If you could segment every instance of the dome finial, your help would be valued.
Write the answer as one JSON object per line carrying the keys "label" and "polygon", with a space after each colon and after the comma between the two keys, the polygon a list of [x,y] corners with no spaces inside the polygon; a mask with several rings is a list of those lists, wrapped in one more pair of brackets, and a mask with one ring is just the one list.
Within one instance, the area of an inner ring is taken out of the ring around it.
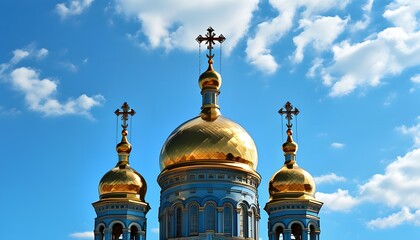
{"label": "dome finial", "polygon": [[212,66],[214,54],[212,52],[213,46],[216,40],[217,41],[222,44],[226,39],[221,33],[217,38],[212,27],[209,27],[205,36],[200,35],[195,39],[200,45],[204,40],[209,51],[206,55],[208,59],[208,69],[200,75],[199,80],[199,85],[201,89],[201,93],[203,97],[202,106],[202,110],[200,115],[203,120],[210,121],[214,121],[221,115],[218,104],[218,99],[219,91],[222,81],[220,74],[215,71]]}
{"label": "dome finial", "polygon": [[122,111],[119,110],[121,109],[117,109],[114,113],[118,116],[122,115],[121,116],[121,120],[124,122],[121,125],[123,129],[121,133],[122,135],[121,143],[117,144],[116,149],[120,158],[119,160],[119,164],[128,164],[128,158],[129,154],[131,151],[132,147],[130,143],[129,143],[127,139],[128,131],[127,129],[128,125],[127,121],[129,115],[133,116],[136,112],[132,109],[130,107],[127,103],[128,102],[124,102],[124,103],[121,107]]}
{"label": "dome finial", "polygon": [[208,59],[209,67],[212,65],[213,61],[214,54],[212,54],[213,45],[216,43],[213,41],[218,41],[219,43],[223,43],[226,39],[221,33],[218,37],[214,37],[217,35],[214,33],[214,29],[210,26],[207,30],[206,37],[204,37],[201,35],[199,35],[196,39],[196,41],[200,44],[202,43],[200,42],[206,41],[205,44],[207,44],[207,49],[209,50],[209,54],[206,54],[206,55]]}
{"label": "dome finial", "polygon": [[298,145],[294,142],[292,137],[293,133],[291,129],[293,125],[291,121],[293,118],[292,114],[293,115],[297,116],[299,114],[299,110],[295,107],[288,101],[284,106],[284,108],[279,109],[279,114],[281,115],[286,114],[285,118],[287,119],[286,127],[288,128],[286,132],[288,136],[286,141],[283,145],[283,150],[286,158],[286,162],[290,161],[294,162],[294,157],[298,148]]}

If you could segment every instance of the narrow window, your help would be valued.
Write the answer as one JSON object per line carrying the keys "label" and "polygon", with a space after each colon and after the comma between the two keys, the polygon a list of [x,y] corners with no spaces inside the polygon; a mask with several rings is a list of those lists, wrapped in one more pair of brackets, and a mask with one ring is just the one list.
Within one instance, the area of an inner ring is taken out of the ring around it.
{"label": "narrow window", "polygon": [[182,235],[182,212],[181,207],[178,206],[175,211],[176,227],[176,232],[175,236],[177,237],[181,237]]}
{"label": "narrow window", "polygon": [[117,223],[113,225],[112,230],[112,240],[122,239],[122,228],[123,228],[121,224]]}
{"label": "narrow window", "polygon": [[310,235],[309,239],[312,240],[316,240],[316,236],[315,227],[312,225],[310,225]]}
{"label": "narrow window", "polygon": [[135,226],[131,226],[130,231],[130,240],[139,240],[138,232],[138,228]]}
{"label": "narrow window", "polygon": [[239,236],[242,237],[248,237],[247,234],[247,229],[248,221],[247,223],[248,218],[247,214],[247,210],[246,206],[242,205],[241,206],[239,218]]}
{"label": "narrow window", "polygon": [[283,232],[283,227],[280,226],[276,228],[276,238],[274,239],[279,240],[283,240],[283,235],[284,237]]}
{"label": "narrow window", "polygon": [[105,227],[104,226],[100,226],[99,230],[99,234],[100,238],[98,239],[103,240],[104,240],[104,235]]}
{"label": "narrow window", "polygon": [[196,204],[191,204],[189,208],[189,224],[190,236],[193,236],[198,235],[198,205]]}
{"label": "narrow window", "polygon": [[230,206],[225,206],[223,212],[223,230],[225,234],[225,236],[232,236],[232,207]]}
{"label": "narrow window", "polygon": [[215,206],[212,204],[208,204],[205,209],[206,228],[206,230],[211,230],[215,231],[215,220],[216,222],[215,215]]}
{"label": "narrow window", "polygon": [[300,224],[296,223],[293,223],[291,229],[292,227],[292,235],[293,235],[295,240],[302,240],[302,228]]}

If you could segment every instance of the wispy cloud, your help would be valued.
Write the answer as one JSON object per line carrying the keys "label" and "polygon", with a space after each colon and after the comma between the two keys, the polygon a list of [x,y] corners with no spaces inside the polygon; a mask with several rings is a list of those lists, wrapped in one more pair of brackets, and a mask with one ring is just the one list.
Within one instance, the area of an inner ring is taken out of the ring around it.
{"label": "wispy cloud", "polygon": [[340,149],[346,146],[345,145],[344,143],[334,142],[335,143],[331,143],[331,147],[336,149]]}
{"label": "wispy cloud", "polygon": [[[414,146],[415,147],[420,147],[420,122],[410,127],[403,125],[402,126],[395,128],[402,133],[402,134],[411,136],[413,138]],[[418,118],[419,120],[419,117]]]}
{"label": "wispy cloud", "polygon": [[92,231],[87,231],[85,232],[78,232],[70,234],[71,239],[72,238],[79,239],[91,239],[93,240],[94,238],[94,232]]}
{"label": "wispy cloud", "polygon": [[116,8],[117,12],[129,18],[139,22],[141,27],[137,33],[133,33],[128,35],[130,39],[137,42],[140,46],[153,49],[158,48],[162,48],[169,51],[175,48],[182,49],[193,50],[197,49],[197,44],[194,40],[200,33],[204,35],[209,22],[208,12],[217,13],[217,17],[211,17],[211,23],[217,34],[222,34],[229,37],[227,41],[223,44],[223,48],[228,55],[231,51],[247,31],[251,20],[253,11],[257,9],[258,0],[242,1],[244,0],[220,1],[192,1],[184,0],[178,1],[164,0],[146,1],[116,0]]}
{"label": "wispy cloud", "polygon": [[93,1],[94,0],[71,0],[65,3],[58,3],[55,8],[56,11],[61,18],[61,19],[65,19],[71,16],[83,14],[82,13],[89,8]]}
{"label": "wispy cloud", "polygon": [[376,174],[370,178],[367,182],[360,187],[360,194],[363,199],[373,202],[377,202],[385,204],[391,207],[401,207],[405,206],[411,208],[420,209],[420,175],[418,174],[420,171],[420,148],[419,148],[409,152],[404,156],[398,158],[386,167],[385,173],[381,174]]}
{"label": "wispy cloud", "polygon": [[347,40],[333,46],[333,63],[329,66],[322,69],[322,78],[330,80],[326,81],[332,84],[326,85],[331,87],[330,96],[335,97],[343,96],[351,93],[356,89],[362,87],[374,87],[379,85],[384,77],[400,74],[403,70],[414,66],[420,66],[420,31],[416,31],[417,27],[416,15],[420,10],[420,5],[414,2],[395,1],[386,7],[383,17],[394,25],[379,32],[372,37],[359,42],[353,43]]}
{"label": "wispy cloud", "polygon": [[344,28],[348,21],[348,19],[342,19],[338,16],[332,17],[327,17],[321,16],[317,17],[313,20],[305,19],[300,20],[299,24],[299,28],[304,30],[297,36],[292,39],[296,46],[296,49],[292,59],[294,62],[299,63],[303,61],[304,55],[304,51],[305,47],[311,44],[315,50],[321,51],[329,47],[332,42],[337,38],[337,36],[343,32]]}
{"label": "wispy cloud", "polygon": [[16,116],[22,113],[21,112],[21,111],[13,107],[14,108],[7,109],[2,106],[0,106],[0,116],[10,117],[11,116]]}
{"label": "wispy cloud", "polygon": [[350,211],[353,207],[360,203],[360,200],[355,197],[351,196],[348,191],[349,190],[343,190],[339,188],[335,193],[327,193],[317,192],[316,194],[316,198],[320,200],[324,203],[324,207],[332,211],[346,212]]}
{"label": "wispy cloud", "polygon": [[93,107],[102,105],[105,100],[103,96],[98,94],[90,97],[85,94],[83,94],[76,98],[69,98],[66,102],[59,101],[56,97],[58,86],[58,80],[49,78],[40,78],[40,74],[39,70],[29,67],[16,67],[16,65],[25,58],[31,57],[31,55],[38,59],[44,57],[48,54],[48,50],[44,48],[37,50],[30,50],[30,51],[19,49],[13,51],[13,56],[9,62],[1,64],[0,78],[4,80],[4,82],[12,85],[13,89],[23,94],[26,102],[30,110],[41,113],[46,116],[79,115],[81,115],[93,120],[93,118],[90,111]]}
{"label": "wispy cloud", "polygon": [[152,228],[151,231],[156,234],[159,234],[159,228]]}
{"label": "wispy cloud", "polygon": [[414,76],[410,78],[411,81],[416,84],[420,84],[420,74],[418,74],[414,75]]}
{"label": "wispy cloud", "polygon": [[377,218],[368,222],[367,226],[372,229],[385,229],[395,227],[404,223],[411,223],[417,226],[420,226],[420,210],[418,210],[413,213],[411,213],[410,209],[406,207],[403,207],[399,212],[395,213],[383,218]]}
{"label": "wispy cloud", "polygon": [[396,92],[392,92],[390,93],[389,93],[385,99],[384,104],[384,106],[388,106],[392,104],[392,103],[397,97],[398,96]]}
{"label": "wispy cloud", "polygon": [[278,62],[272,54],[270,49],[272,45],[279,41],[293,26],[293,21],[299,9],[303,9],[299,16],[302,19],[312,19],[322,13],[334,9],[340,9],[345,7],[349,1],[321,0],[314,0],[310,1],[306,0],[284,1],[280,0],[274,0],[269,3],[279,14],[275,17],[267,20],[259,24],[253,37],[248,38],[246,51],[247,61],[258,69],[265,73],[271,74],[276,72],[279,67]]}
{"label": "wispy cloud", "polygon": [[331,183],[342,182],[346,181],[346,178],[341,176],[338,176],[334,173],[328,173],[330,174],[323,175],[316,177],[314,177],[314,179],[317,185],[318,184]]}

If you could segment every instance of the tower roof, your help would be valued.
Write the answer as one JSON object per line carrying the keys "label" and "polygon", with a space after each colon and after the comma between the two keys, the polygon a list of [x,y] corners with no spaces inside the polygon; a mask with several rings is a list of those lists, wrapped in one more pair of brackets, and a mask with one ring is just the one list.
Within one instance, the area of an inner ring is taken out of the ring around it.
{"label": "tower roof", "polygon": [[205,42],[209,51],[206,55],[208,59],[208,69],[200,75],[198,82],[201,90],[202,97],[202,105],[200,115],[182,124],[171,133],[162,148],[160,156],[160,162],[161,170],[170,169],[180,166],[203,164],[210,164],[214,166],[229,167],[239,168],[254,172],[257,166],[258,160],[256,147],[254,142],[247,132],[237,123],[222,116],[219,109],[218,98],[222,81],[221,75],[213,69],[213,56],[212,50],[216,40],[221,43],[225,41],[225,37],[221,33],[217,38],[212,27],[208,27],[205,37],[199,35],[196,39],[198,43]]}
{"label": "tower roof", "polygon": [[291,125],[292,115],[299,115],[299,110],[291,105],[288,101],[282,109],[278,112],[282,115],[285,114],[288,121],[287,125],[287,140],[282,146],[285,158],[285,162],[281,169],[274,174],[270,180],[269,185],[270,202],[283,199],[315,199],[316,185],[310,173],[297,165],[296,160],[296,153],[299,145],[293,140],[292,124]]}
{"label": "tower roof", "polygon": [[115,112],[118,117],[120,115],[123,122],[122,127],[123,129],[121,133],[122,137],[121,142],[117,144],[116,149],[119,159],[115,167],[113,168],[104,175],[100,181],[98,189],[101,200],[106,199],[127,199],[144,202],[147,188],[146,182],[140,174],[129,165],[129,157],[132,147],[127,138],[128,133],[127,129],[128,125],[127,123],[128,115],[134,116],[135,112],[133,109],[130,109],[129,105],[125,102],[122,106],[123,111],[121,112],[117,109]]}

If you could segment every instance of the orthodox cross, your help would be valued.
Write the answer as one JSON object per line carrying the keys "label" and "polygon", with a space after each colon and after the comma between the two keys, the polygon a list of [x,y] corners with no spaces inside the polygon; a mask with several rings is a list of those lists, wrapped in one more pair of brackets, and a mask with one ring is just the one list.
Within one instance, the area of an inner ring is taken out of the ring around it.
{"label": "orthodox cross", "polygon": [[213,45],[215,44],[215,41],[219,41],[217,42],[222,43],[227,39],[221,34],[217,37],[214,37],[217,35],[214,33],[214,29],[211,27],[210,26],[207,30],[206,37],[204,37],[201,35],[199,35],[196,39],[196,41],[200,44],[202,43],[200,42],[207,41],[204,43],[208,45],[207,48],[209,50],[209,54],[206,54],[206,55],[210,62],[214,56],[214,54],[212,54]]}
{"label": "orthodox cross", "polygon": [[287,102],[284,107],[284,110],[282,107],[279,111],[280,116],[281,115],[286,114],[285,118],[289,121],[287,123],[286,125],[290,130],[293,125],[291,122],[292,118],[293,120],[292,114],[296,116],[299,114],[299,110],[295,107],[294,108],[290,102]]}
{"label": "orthodox cross", "polygon": [[123,102],[125,103],[121,106],[121,109],[124,111],[121,111],[118,109],[114,112],[117,116],[122,115],[121,118],[121,119],[123,122],[122,126],[124,130],[127,129],[128,125],[127,122],[128,118],[128,114],[129,115],[133,116],[136,112],[135,113],[134,109],[130,109],[129,104],[128,106],[127,102]]}

